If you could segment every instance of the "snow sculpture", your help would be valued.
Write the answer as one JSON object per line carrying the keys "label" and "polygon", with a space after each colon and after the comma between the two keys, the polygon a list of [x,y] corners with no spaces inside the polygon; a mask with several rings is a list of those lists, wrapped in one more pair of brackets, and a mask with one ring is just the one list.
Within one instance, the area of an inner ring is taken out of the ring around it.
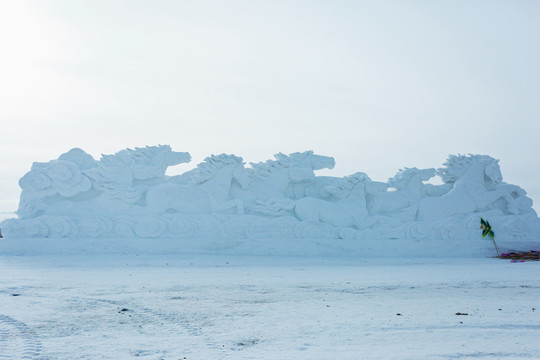
{"label": "snow sculpture", "polygon": [[300,152],[285,155],[281,153],[274,155],[276,160],[268,160],[265,162],[250,164],[251,168],[246,169],[250,178],[251,183],[248,188],[244,187],[243,189],[234,188],[232,195],[242,200],[248,209],[252,209],[256,207],[259,201],[278,198],[288,198],[291,187],[298,183],[306,182],[310,183],[316,179],[314,170],[326,169],[331,169],[335,166],[335,162],[333,158],[314,154],[312,150],[300,153]]}
{"label": "snow sculpture", "polygon": [[202,213],[219,212],[234,208],[237,214],[244,214],[243,203],[240,199],[229,199],[229,190],[234,179],[245,189],[249,187],[249,179],[244,167],[242,158],[231,155],[222,154],[218,156],[212,155],[199,165],[189,185],[170,183],[165,183],[154,186],[147,191],[146,198],[147,207],[150,212],[161,214],[168,212],[191,213]]}
{"label": "snow sculpture", "polygon": [[[385,186],[371,191],[367,194],[368,209],[370,215],[380,214],[413,220],[416,218],[416,209],[413,205],[424,196],[423,190],[425,185],[423,182],[428,180],[436,174],[435,169],[431,168],[422,170],[415,168],[406,168],[400,170],[394,177],[390,178]],[[388,187],[396,188],[396,191],[387,191]]]}
{"label": "snow sculpture", "polygon": [[339,200],[333,201],[311,197],[304,197],[297,200],[272,200],[268,202],[261,202],[257,209],[260,213],[272,215],[280,215],[289,210],[294,212],[294,215],[301,221],[309,220],[328,224],[340,227],[348,227],[350,226],[360,228],[364,226],[368,213],[366,206],[366,196],[365,187],[369,177],[363,173],[357,173],[344,178],[344,181],[339,185],[328,185],[327,191],[338,198]]}
{"label": "snow sculpture", "polygon": [[[345,177],[316,176],[315,170],[334,168],[334,158],[315,154],[311,151],[275,155],[275,159],[246,166],[241,157],[225,154],[209,156],[194,169],[177,176],[165,176],[167,167],[191,161],[189,153],[172,151],[170,146],[160,145],[123,150],[96,160],[81,149],[73,149],[46,163],[34,163],[29,172],[19,180],[22,190],[17,219],[9,219],[0,224],[1,231],[6,238],[31,237],[182,238],[251,239],[291,238],[363,240],[367,239],[458,240],[478,238],[480,217],[487,218],[497,230],[498,237],[510,240],[537,240],[540,233],[540,222],[525,191],[518,186],[504,183],[497,160],[485,155],[451,155],[440,169],[403,168],[386,182],[373,181],[364,173],[359,172]],[[438,175],[443,183],[437,186],[427,181]]]}
{"label": "snow sculpture", "polygon": [[151,147],[131,149],[125,149],[113,155],[103,155],[101,160],[96,166],[84,171],[84,174],[93,182],[95,189],[103,191],[111,198],[117,198],[130,203],[135,203],[140,199],[146,187],[140,185],[146,183],[160,181],[164,178],[167,167],[170,166],[188,162],[191,160],[189,153],[173,152],[169,145],[160,145]]}

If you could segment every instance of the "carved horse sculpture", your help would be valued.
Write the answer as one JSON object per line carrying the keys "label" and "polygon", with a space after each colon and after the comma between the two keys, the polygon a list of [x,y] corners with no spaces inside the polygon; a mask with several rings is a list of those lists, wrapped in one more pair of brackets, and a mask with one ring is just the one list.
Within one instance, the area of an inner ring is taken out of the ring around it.
{"label": "carved horse sculpture", "polygon": [[441,196],[433,197],[426,197],[420,200],[417,216],[417,220],[434,220],[447,217],[489,210],[500,198],[511,200],[515,187],[501,186],[502,177],[497,160],[485,155],[452,156],[448,158],[444,168],[437,170],[445,183],[453,183],[453,189]]}
{"label": "carved horse sculpture", "polygon": [[95,189],[102,191],[111,199],[119,199],[129,203],[135,203],[140,200],[147,187],[139,185],[151,184],[165,181],[165,174],[167,167],[183,163],[188,163],[191,159],[190,153],[184,152],[174,152],[169,145],[160,145],[158,146],[148,146],[144,148],[127,149],[120,151],[113,155],[103,155],[96,167],[81,171],[91,180]]}
{"label": "carved horse sculpture", "polygon": [[314,170],[326,169],[330,169],[335,166],[335,162],[333,158],[314,154],[312,150],[300,153],[299,152],[286,155],[281,153],[274,155],[276,160],[269,160],[265,162],[257,163],[251,163],[252,169],[246,169],[250,172],[251,184],[248,190],[234,188],[233,191],[234,196],[243,199],[248,206],[255,207],[257,202],[272,199],[286,197],[288,184],[315,179]]}
{"label": "carved horse sculpture", "polygon": [[[420,170],[416,168],[406,168],[400,170],[394,177],[389,179],[388,185],[396,189],[395,191],[384,191],[372,192],[368,191],[367,198],[367,207],[370,215],[382,214],[387,215],[393,215],[399,217],[403,216],[408,217],[403,211],[416,204],[420,199],[424,192],[424,181],[428,180],[435,175],[435,169],[432,168]],[[410,217],[416,217],[416,206]]]}
{"label": "carved horse sculpture", "polygon": [[336,186],[342,183],[343,179],[339,177],[323,176],[317,176],[315,178],[298,182],[290,182],[286,191],[286,196],[292,199],[298,199],[306,197],[311,197],[328,200],[336,200],[332,193],[328,191],[329,186]]}
{"label": "carved horse sculpture", "polygon": [[177,212],[184,213],[205,213],[222,212],[234,208],[238,214],[244,214],[243,202],[239,199],[230,199],[229,192],[233,178],[244,188],[248,188],[250,180],[245,170],[242,158],[231,155],[222,154],[208,157],[197,168],[192,184],[186,185],[171,183],[160,184],[152,187],[147,191],[146,200],[148,209],[155,213]]}
{"label": "carved horse sculpture", "polygon": [[359,172],[344,178],[340,186],[331,185],[326,189],[340,200],[334,201],[330,201],[312,197],[305,197],[295,201],[288,199],[277,199],[259,203],[257,210],[262,213],[269,215],[279,215],[283,214],[287,211],[292,211],[300,221],[313,220],[340,227],[351,227],[362,228],[365,226],[368,213],[366,206],[366,195],[365,188],[369,178],[365,173]]}

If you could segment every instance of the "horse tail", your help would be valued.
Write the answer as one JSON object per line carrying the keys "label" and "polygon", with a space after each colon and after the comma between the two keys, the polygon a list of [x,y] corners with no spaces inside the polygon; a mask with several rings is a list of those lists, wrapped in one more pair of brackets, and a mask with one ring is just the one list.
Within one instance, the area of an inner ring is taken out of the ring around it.
{"label": "horse tail", "polygon": [[281,199],[272,199],[265,201],[257,201],[258,204],[253,211],[267,215],[274,216],[280,216],[285,214],[289,211],[293,210],[296,204],[296,202],[290,199],[285,198]]}

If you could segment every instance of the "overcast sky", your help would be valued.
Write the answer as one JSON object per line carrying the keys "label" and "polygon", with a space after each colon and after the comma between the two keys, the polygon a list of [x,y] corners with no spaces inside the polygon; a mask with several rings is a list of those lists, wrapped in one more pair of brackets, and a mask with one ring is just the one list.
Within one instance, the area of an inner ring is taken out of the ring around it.
{"label": "overcast sky", "polygon": [[[257,0],[199,1],[96,1],[0,0],[0,211],[15,211],[20,193],[18,182],[34,161],[48,161],[77,146],[99,159],[101,153],[110,154],[127,147],[168,144],[178,151],[190,151],[194,166],[211,153],[234,153],[250,163],[271,158],[274,153],[313,150],[318,154],[335,156],[336,169],[319,173],[340,176],[363,170],[375,180],[385,180],[402,167],[440,167],[449,154],[468,153],[487,154],[499,159],[505,181],[522,186],[540,208],[540,0],[476,1],[343,1]],[[170,173],[183,172],[191,166],[181,165]]]}

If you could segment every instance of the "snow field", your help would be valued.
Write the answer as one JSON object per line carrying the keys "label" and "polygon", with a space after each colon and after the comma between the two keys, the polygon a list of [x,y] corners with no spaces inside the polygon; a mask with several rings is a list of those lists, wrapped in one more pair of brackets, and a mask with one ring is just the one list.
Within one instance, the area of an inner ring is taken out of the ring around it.
{"label": "snow field", "polygon": [[495,259],[335,259],[282,257],[86,255],[42,256],[0,256],[0,359],[350,359],[535,359],[540,352],[540,271],[537,263],[512,263]]}

